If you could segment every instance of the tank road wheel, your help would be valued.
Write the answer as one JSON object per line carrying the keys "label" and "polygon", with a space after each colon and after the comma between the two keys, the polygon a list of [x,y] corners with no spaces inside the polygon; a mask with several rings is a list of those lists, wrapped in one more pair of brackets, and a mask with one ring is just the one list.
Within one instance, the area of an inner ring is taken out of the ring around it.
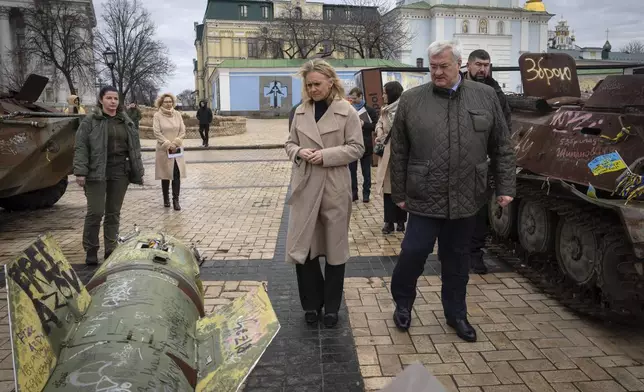
{"label": "tank road wheel", "polygon": [[0,199],[0,208],[11,211],[33,210],[52,207],[64,194],[68,184],[68,180],[66,176],[60,182],[53,186],[17,195],[2,199]]}
{"label": "tank road wheel", "polygon": [[492,232],[499,237],[505,239],[511,238],[512,239],[516,239],[517,235],[517,208],[519,201],[515,200],[505,207],[500,207],[496,201],[496,197],[494,194],[489,201],[488,210],[489,221]]}
{"label": "tank road wheel", "polygon": [[634,262],[634,257],[627,242],[620,237],[610,236],[606,236],[604,240],[601,263],[598,267],[598,275],[599,273],[598,285],[601,289],[605,300],[612,310],[619,313],[642,317],[643,313],[642,302],[644,295],[643,283]]}
{"label": "tank road wheel", "polygon": [[556,214],[536,201],[526,199],[522,199],[518,209],[517,227],[518,225],[518,236],[521,246],[529,253],[546,253],[553,249],[555,241],[554,241],[556,230]]}
{"label": "tank road wheel", "polygon": [[592,229],[585,228],[567,218],[563,218],[558,222],[555,245],[556,257],[560,268],[564,273],[578,285],[586,285],[591,286],[596,278],[595,267],[601,256],[600,251],[595,234]]}

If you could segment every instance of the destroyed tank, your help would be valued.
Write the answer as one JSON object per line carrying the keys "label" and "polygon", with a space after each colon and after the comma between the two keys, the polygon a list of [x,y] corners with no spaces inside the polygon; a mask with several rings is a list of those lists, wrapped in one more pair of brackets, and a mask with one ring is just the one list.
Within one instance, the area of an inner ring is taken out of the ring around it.
{"label": "destroyed tank", "polygon": [[507,95],[512,111],[511,132],[517,159],[517,196],[509,206],[502,209],[492,197],[489,206],[489,218],[494,240],[490,248],[494,254],[497,243],[512,251],[505,252],[505,260],[517,266],[545,291],[569,307],[599,317],[642,322],[644,310],[644,180],[644,75],[609,75],[599,83],[589,98],[582,98],[573,57],[565,54],[527,54],[521,55],[519,63],[524,91],[523,95]]}
{"label": "destroyed tank", "polygon": [[9,210],[26,210],[52,207],[65,193],[68,183],[67,179],[72,170],[73,154],[75,133],[78,127],[81,115],[60,113],[42,104],[36,102],[48,82],[48,78],[31,73],[19,92],[0,95],[0,207]]}

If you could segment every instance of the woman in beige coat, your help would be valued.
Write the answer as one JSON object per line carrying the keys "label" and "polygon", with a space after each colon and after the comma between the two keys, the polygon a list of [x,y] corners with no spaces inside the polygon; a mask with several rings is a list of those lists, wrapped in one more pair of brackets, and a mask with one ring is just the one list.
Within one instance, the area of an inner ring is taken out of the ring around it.
{"label": "woman in beige coat", "polygon": [[[360,158],[365,153],[361,126],[357,111],[344,99],[344,89],[334,69],[326,61],[315,59],[304,64],[300,72],[303,78],[302,104],[296,109],[285,149],[293,165],[291,182],[290,211],[287,238],[287,261],[295,263],[300,298],[307,323],[316,323],[324,306],[324,324],[330,328],[338,323],[338,311],[342,300],[345,264],[349,258],[349,245],[348,234],[352,203],[350,174],[348,164]],[[319,261],[319,256],[326,256],[325,277],[323,277]]]}
{"label": "woman in beige coat", "polygon": [[157,140],[156,153],[155,180],[162,180],[162,189],[165,208],[170,206],[169,195],[169,190],[170,180],[172,180],[172,196],[173,206],[175,210],[182,210],[179,203],[180,183],[180,178],[186,178],[186,170],[185,161],[183,155],[169,159],[169,154],[177,153],[179,148],[183,149],[183,142],[186,132],[185,125],[180,113],[173,108],[176,106],[176,99],[171,93],[165,93],[158,98],[155,104],[158,110],[153,117],[153,128],[154,134]]}
{"label": "woman in beige coat", "polygon": [[376,193],[379,194],[384,191],[383,199],[384,201],[384,225],[382,229],[383,234],[391,234],[394,230],[394,223],[397,224],[396,230],[404,233],[407,216],[406,212],[396,205],[391,198],[390,170],[389,163],[391,153],[391,149],[389,141],[389,136],[397,108],[398,104],[398,100],[403,91],[402,85],[396,81],[385,83],[383,90],[383,98],[385,105],[381,110],[381,114],[378,122],[376,126],[376,143],[385,143],[384,153],[378,167],[376,175]]}

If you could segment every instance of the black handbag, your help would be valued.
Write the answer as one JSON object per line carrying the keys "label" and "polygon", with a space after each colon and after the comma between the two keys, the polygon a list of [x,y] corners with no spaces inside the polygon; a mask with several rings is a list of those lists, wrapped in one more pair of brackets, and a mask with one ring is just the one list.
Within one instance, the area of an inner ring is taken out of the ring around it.
{"label": "black handbag", "polygon": [[390,131],[385,139],[382,143],[377,143],[374,147],[374,154],[375,154],[381,157],[384,155],[384,152],[386,144],[388,143],[391,136],[391,128]]}

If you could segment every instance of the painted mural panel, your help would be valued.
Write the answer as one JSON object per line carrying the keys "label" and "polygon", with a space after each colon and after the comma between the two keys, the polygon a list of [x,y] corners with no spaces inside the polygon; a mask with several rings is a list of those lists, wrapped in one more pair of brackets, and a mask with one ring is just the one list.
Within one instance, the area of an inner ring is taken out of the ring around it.
{"label": "painted mural panel", "polygon": [[292,95],[293,97],[292,80],[291,76],[261,76],[259,79],[260,110],[264,112],[273,112],[277,114],[287,114],[293,105]]}

